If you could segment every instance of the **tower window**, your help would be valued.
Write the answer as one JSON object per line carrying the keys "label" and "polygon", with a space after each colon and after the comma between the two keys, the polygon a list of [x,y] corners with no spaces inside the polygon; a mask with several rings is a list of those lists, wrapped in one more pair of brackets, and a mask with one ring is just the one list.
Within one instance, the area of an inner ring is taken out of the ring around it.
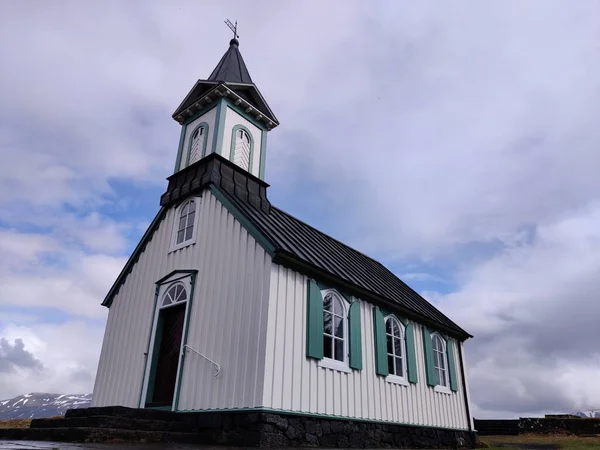
{"label": "tower window", "polygon": [[208,131],[208,125],[204,122],[199,125],[196,128],[192,133],[190,140],[188,152],[188,158],[187,165],[191,165],[205,156],[206,148],[206,139]]}
{"label": "tower window", "polygon": [[251,172],[252,168],[253,142],[252,136],[248,130],[240,125],[237,125],[233,130],[230,160],[240,167],[247,171]]}

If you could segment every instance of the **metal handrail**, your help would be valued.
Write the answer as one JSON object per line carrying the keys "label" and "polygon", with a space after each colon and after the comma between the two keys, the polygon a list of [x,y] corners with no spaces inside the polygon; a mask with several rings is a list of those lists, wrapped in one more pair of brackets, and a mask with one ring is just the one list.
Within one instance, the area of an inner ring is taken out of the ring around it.
{"label": "metal handrail", "polygon": [[220,371],[220,365],[215,362],[203,354],[186,344],[184,346],[184,351],[186,348],[200,356],[212,363],[216,368],[216,372],[214,376],[216,377],[219,375]]}

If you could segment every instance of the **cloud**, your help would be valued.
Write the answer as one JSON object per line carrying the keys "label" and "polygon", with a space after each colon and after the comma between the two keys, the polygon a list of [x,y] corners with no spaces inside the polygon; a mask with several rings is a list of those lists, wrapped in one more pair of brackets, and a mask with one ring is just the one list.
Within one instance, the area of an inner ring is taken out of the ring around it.
{"label": "cloud", "polygon": [[0,371],[0,398],[10,398],[27,392],[87,393],[91,392],[99,355],[103,332],[103,323],[73,321],[57,325],[39,323],[34,326],[11,324],[0,326],[0,336],[4,336],[3,341],[21,342],[14,346],[23,349],[36,364],[31,369],[6,372]]}
{"label": "cloud", "polygon": [[12,345],[6,338],[0,338],[0,373],[9,373],[16,372],[17,369],[39,371],[43,369],[43,364],[30,353],[29,351],[25,350],[25,346],[22,339],[16,339]]}
{"label": "cloud", "polygon": [[597,345],[598,337],[597,319],[600,315],[600,305],[598,301],[600,262],[600,202],[595,202],[556,221],[538,225],[530,241],[504,250],[484,263],[465,269],[461,290],[442,297],[443,310],[475,335],[475,339],[468,343],[467,349],[471,367],[470,373],[474,400],[482,415],[495,415],[496,408],[518,414],[535,411],[574,411],[596,408],[600,403],[600,388],[587,380],[600,366],[600,350]]}
{"label": "cloud", "polygon": [[106,312],[99,304],[158,207],[158,197],[173,166],[180,128],[169,116],[197,79],[208,75],[225,50],[229,36],[221,20],[234,12],[239,22],[240,47],[252,76],[282,124],[269,135],[267,170],[270,198],[279,206],[391,266],[476,337],[466,346],[476,415],[538,414],[549,409],[583,409],[600,400],[592,382],[598,366],[596,308],[600,186],[597,182],[600,103],[600,61],[596,55],[598,5],[594,2],[446,2],[319,2],[318,9],[265,1],[202,4],[186,1],[165,4],[108,1],[96,4],[67,1],[61,8],[24,1],[9,7],[0,5],[0,58],[6,67],[0,89],[0,205],[0,337],[14,343],[18,338],[45,369],[38,374],[0,379],[0,398],[32,390],[90,391]]}

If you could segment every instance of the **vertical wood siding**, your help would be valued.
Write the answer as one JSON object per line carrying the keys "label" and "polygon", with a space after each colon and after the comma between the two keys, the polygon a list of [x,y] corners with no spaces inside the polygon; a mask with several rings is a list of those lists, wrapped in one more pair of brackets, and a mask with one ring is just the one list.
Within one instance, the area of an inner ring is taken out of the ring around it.
{"label": "vertical wood siding", "polygon": [[[263,406],[276,409],[423,425],[467,429],[469,422],[466,411],[460,367],[457,367],[459,391],[449,395],[436,392],[426,384],[421,326],[416,323],[414,331],[417,361],[418,383],[407,386],[389,383],[375,373],[373,330],[371,304],[361,300],[363,370],[347,373],[319,367],[316,360],[306,358],[306,331],[307,281],[306,277],[292,270],[273,264],[271,269],[270,300],[268,317],[266,366]],[[455,353],[455,360],[459,362],[459,356]]]}
{"label": "vertical wood siding", "polygon": [[179,403],[179,410],[260,406],[263,397],[262,388],[265,352],[266,320],[271,264],[270,257],[213,196],[206,190],[202,196],[196,243],[192,245],[170,253],[174,215],[174,208],[168,212],[116,296],[110,308],[93,397],[93,406],[118,405],[138,407],[145,366],[145,355],[150,335],[155,293],[155,282],[176,269],[198,269],[190,314],[187,344],[209,357],[221,365],[221,375],[215,379],[212,364],[191,352],[184,357]]}

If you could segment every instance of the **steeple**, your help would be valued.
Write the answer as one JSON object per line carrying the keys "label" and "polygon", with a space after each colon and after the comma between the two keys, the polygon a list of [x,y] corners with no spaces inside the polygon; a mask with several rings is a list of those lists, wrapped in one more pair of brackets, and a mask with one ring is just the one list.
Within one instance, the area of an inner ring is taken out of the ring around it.
{"label": "steeple", "polygon": [[207,80],[212,81],[217,81],[231,83],[238,83],[253,84],[252,80],[239,50],[239,43],[237,39],[233,38],[230,42],[230,46],[217,65]]}
{"label": "steeple", "polygon": [[279,125],[278,121],[253,81],[239,50],[239,40],[232,38],[228,49],[208,78],[199,79],[172,116],[182,127],[181,136],[175,168],[175,173],[212,153],[216,153],[231,161],[251,174],[264,180],[267,132]]}

